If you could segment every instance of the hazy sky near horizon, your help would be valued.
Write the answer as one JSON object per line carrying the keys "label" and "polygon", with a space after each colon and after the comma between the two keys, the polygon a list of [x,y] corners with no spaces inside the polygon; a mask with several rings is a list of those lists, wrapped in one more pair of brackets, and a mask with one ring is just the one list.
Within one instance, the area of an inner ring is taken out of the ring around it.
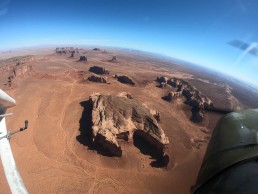
{"label": "hazy sky near horizon", "polygon": [[75,0],[71,1],[61,0],[0,0],[0,50],[7,50],[20,47],[55,44],[69,45],[73,44],[82,45],[100,45],[121,47],[138,49],[158,53],[185,60],[212,68],[245,80],[258,85],[258,58],[242,51],[227,44],[227,42],[237,39],[257,46],[258,40],[258,0],[155,0]]}

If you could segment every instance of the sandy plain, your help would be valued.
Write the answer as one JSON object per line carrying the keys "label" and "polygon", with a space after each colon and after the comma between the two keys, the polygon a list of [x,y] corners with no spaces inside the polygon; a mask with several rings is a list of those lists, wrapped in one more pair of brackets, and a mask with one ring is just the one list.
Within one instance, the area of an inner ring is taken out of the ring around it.
{"label": "sandy plain", "polygon": [[[183,103],[183,99],[178,99],[172,102],[161,100],[167,91],[156,87],[155,77],[162,75],[181,78],[187,80],[213,101],[215,106],[221,108],[246,108],[257,107],[257,93],[238,81],[227,78],[221,75],[199,67],[185,66],[177,62],[140,52],[114,49],[106,49],[106,51],[92,51],[92,48],[83,48],[71,59],[69,54],[56,54],[53,48],[48,48],[43,51],[39,50],[31,52],[22,51],[21,55],[31,54],[31,60],[24,63],[32,66],[32,71],[14,79],[12,87],[6,86],[9,71],[2,71],[0,77],[1,87],[16,100],[17,105],[7,111],[15,114],[7,119],[7,126],[9,131],[16,130],[22,126],[25,119],[29,119],[29,130],[12,137],[10,141],[16,163],[25,184],[30,193],[172,193],[187,194],[191,192],[191,188],[195,183],[202,160],[212,131],[222,114],[206,113],[204,122],[197,124],[190,121],[190,108]],[[123,91],[130,92],[132,96],[152,109],[159,110],[161,117],[160,125],[169,139],[168,153],[171,159],[169,165],[164,168],[156,168],[152,165],[153,159],[146,148],[134,144],[134,142],[121,142],[123,153],[122,157],[109,157],[89,147],[84,141],[85,136],[82,132],[86,126],[88,115],[85,103],[93,92],[98,92],[102,94],[110,94]],[[83,80],[90,75],[89,68],[94,65],[106,67],[111,73],[108,77],[110,84],[95,83]],[[133,78],[136,83],[135,87],[120,83],[112,77],[116,74],[125,74]],[[0,193],[11,193],[1,165],[0,170]],[[18,56],[20,51],[2,54],[2,58]],[[89,62],[77,62],[81,55],[87,56]],[[115,64],[109,61],[114,55],[118,60]],[[2,61],[2,66],[7,65]]]}

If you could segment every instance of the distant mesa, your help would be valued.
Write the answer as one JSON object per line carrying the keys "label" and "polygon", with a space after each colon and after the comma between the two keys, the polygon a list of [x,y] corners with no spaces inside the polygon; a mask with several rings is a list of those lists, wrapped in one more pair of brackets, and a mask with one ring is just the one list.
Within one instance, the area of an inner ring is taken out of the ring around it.
{"label": "distant mesa", "polygon": [[187,104],[192,107],[192,116],[191,120],[194,122],[201,122],[204,118],[204,110],[207,109],[213,109],[214,107],[213,102],[207,97],[194,87],[192,86],[186,81],[182,79],[176,78],[172,78],[168,79],[167,77],[163,76],[159,77],[155,80],[159,83],[161,88],[166,86],[167,85],[171,86],[172,89],[173,87],[173,91],[169,91],[167,95],[163,97],[164,100],[171,101],[174,99],[183,97],[187,100],[185,100],[185,104]]}
{"label": "distant mesa", "polygon": [[76,51],[75,50],[73,47],[57,47],[55,50],[57,54],[64,54],[71,53],[75,54]]}
{"label": "distant mesa", "polygon": [[123,92],[116,95],[102,95],[98,93],[95,93],[90,96],[90,102],[92,105],[92,137],[94,145],[100,146],[109,153],[113,155],[118,157],[122,156],[122,150],[119,144],[119,140],[129,141],[140,139],[147,142],[152,146],[155,151],[155,155],[154,157],[166,166],[169,161],[169,157],[165,153],[166,147],[169,143],[168,137],[167,137],[155,118],[151,113],[147,106],[142,104],[132,97],[130,93]]}
{"label": "distant mesa", "polygon": [[91,67],[90,67],[89,71],[96,74],[110,74],[110,72],[106,69],[103,67],[97,66],[93,66]]}
{"label": "distant mesa", "polygon": [[106,76],[92,75],[88,77],[88,80],[93,82],[106,83],[107,83],[107,77]]}
{"label": "distant mesa", "polygon": [[168,101],[172,101],[174,99],[182,97],[182,92],[176,92],[170,91],[167,96],[164,97],[164,99]]}
{"label": "distant mesa", "polygon": [[94,48],[93,51],[100,51],[102,50],[98,48]]}
{"label": "distant mesa", "polygon": [[115,75],[115,79],[116,77],[118,81],[124,84],[135,85],[135,83],[132,78],[129,77],[125,75]]}
{"label": "distant mesa", "polygon": [[80,61],[86,62],[87,61],[87,57],[85,56],[80,56],[79,62]]}

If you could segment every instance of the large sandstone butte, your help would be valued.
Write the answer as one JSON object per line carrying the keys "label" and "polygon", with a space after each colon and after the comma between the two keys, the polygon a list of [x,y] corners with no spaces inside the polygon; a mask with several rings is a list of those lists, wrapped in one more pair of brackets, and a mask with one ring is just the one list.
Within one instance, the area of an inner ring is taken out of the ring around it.
{"label": "large sandstone butte", "polygon": [[169,157],[165,153],[165,149],[169,142],[167,137],[164,132],[158,124],[155,118],[147,107],[136,100],[135,101],[129,93],[123,92],[116,95],[100,95],[99,93],[95,93],[90,96],[90,101],[92,105],[92,135],[94,144],[100,146],[105,150],[115,156],[122,156],[122,150],[120,145],[118,139],[122,139],[128,141],[132,140],[135,135],[140,138],[140,139],[149,143],[149,145],[153,146],[156,152],[157,160],[165,165],[167,165],[169,161]]}
{"label": "large sandstone butte", "polygon": [[192,116],[191,120],[194,122],[200,122],[203,120],[204,116],[204,110],[209,109],[213,109],[214,107],[213,102],[207,97],[201,93],[198,89],[191,85],[186,81],[182,79],[176,78],[168,78],[164,76],[160,76],[162,77],[157,77],[156,81],[160,84],[159,88],[163,88],[167,85],[171,86],[174,90],[169,92],[167,96],[166,96],[162,98],[168,101],[171,101],[176,98],[185,97],[185,103],[192,107]]}

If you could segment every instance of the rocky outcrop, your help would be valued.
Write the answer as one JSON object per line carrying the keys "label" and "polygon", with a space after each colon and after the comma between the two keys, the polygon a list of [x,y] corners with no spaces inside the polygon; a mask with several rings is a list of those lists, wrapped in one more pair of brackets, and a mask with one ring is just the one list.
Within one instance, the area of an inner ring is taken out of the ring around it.
{"label": "rocky outcrop", "polygon": [[213,102],[207,97],[201,93],[201,92],[191,85],[186,81],[182,79],[176,78],[171,78],[169,79],[163,76],[159,77],[155,80],[161,84],[166,84],[171,86],[174,90],[175,91],[170,91],[167,96],[163,97],[163,99],[170,101],[177,98],[184,97],[185,99],[185,103],[191,106],[192,108],[192,116],[191,120],[195,122],[200,122],[203,120],[204,116],[204,110],[206,109],[210,109],[214,108]]}
{"label": "rocky outcrop", "polygon": [[29,74],[32,70],[32,66],[30,65],[20,65],[18,66],[17,66],[13,68],[10,70],[9,71],[8,83],[8,87],[12,87],[14,80],[18,77],[23,76]]}
{"label": "rocky outcrop", "polygon": [[11,71],[11,76],[13,75],[15,77],[19,76],[24,75],[32,71],[32,66],[30,65],[24,65],[22,66],[13,68],[12,73]]}
{"label": "rocky outcrop", "polygon": [[87,57],[85,56],[80,56],[80,57],[79,61],[83,61],[86,62],[87,61]]}
{"label": "rocky outcrop", "polygon": [[164,76],[159,76],[161,77],[157,77],[156,80],[159,84],[158,87],[160,88],[164,88],[171,89],[171,86],[167,84],[168,78]]}
{"label": "rocky outcrop", "polygon": [[182,92],[176,92],[170,91],[167,96],[164,97],[164,99],[168,101],[172,101],[174,99],[183,97],[182,96]]}
{"label": "rocky outcrop", "polygon": [[109,74],[110,72],[106,69],[104,67],[94,66],[92,67],[90,67],[89,71],[94,73],[97,74]]}
{"label": "rocky outcrop", "polygon": [[118,75],[120,76],[116,75],[115,77],[116,77],[118,81],[122,83],[131,85],[135,85],[135,82],[132,80],[133,79],[125,75]]}
{"label": "rocky outcrop", "polygon": [[164,76],[159,76],[161,77],[157,77],[156,80],[157,82],[162,83],[167,83],[168,79],[168,78]]}
{"label": "rocky outcrop", "polygon": [[92,105],[92,128],[93,142],[101,146],[110,153],[116,156],[122,156],[122,151],[118,139],[128,140],[128,141],[132,140],[134,135],[138,135],[139,136],[149,143],[154,146],[159,157],[159,158],[168,157],[165,153],[165,149],[169,142],[167,137],[148,108],[136,100],[132,98],[131,94],[125,92],[115,95],[101,95],[97,93],[90,95],[90,101]]}
{"label": "rocky outcrop", "polygon": [[88,80],[93,82],[106,83],[107,83],[107,77],[105,76],[92,75],[88,77]]}
{"label": "rocky outcrop", "polygon": [[111,60],[112,62],[116,62],[117,61],[117,57],[115,56],[113,56]]}

